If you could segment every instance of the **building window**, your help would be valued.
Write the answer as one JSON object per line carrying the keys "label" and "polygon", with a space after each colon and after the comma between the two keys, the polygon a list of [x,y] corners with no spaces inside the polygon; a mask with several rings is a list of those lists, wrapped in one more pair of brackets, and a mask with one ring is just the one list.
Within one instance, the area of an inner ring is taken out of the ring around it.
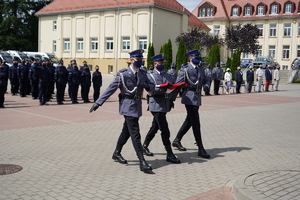
{"label": "building window", "polygon": [[283,54],[282,58],[285,59],[289,59],[289,46],[283,46]]}
{"label": "building window", "polygon": [[98,38],[91,38],[91,51],[97,51],[98,49]]}
{"label": "building window", "polygon": [[207,8],[207,16],[213,16],[213,8]]}
{"label": "building window", "polygon": [[257,56],[262,56],[262,46],[260,46],[258,47]]}
{"label": "building window", "polygon": [[285,5],[285,13],[292,13],[292,5],[293,4],[289,3]]}
{"label": "building window", "polygon": [[297,57],[300,57],[300,45],[298,45],[297,48]]}
{"label": "building window", "polygon": [[106,51],[113,51],[113,38],[106,38]]}
{"label": "building window", "polygon": [[232,10],[232,16],[238,16],[238,7],[233,7]]}
{"label": "building window", "polygon": [[244,58],[249,58],[249,54],[247,53],[243,53],[242,56]]}
{"label": "building window", "polygon": [[263,25],[256,25],[259,30],[259,36],[262,37],[263,35]]}
{"label": "building window", "polygon": [[123,37],[122,42],[122,49],[123,51],[127,51],[130,50],[130,37]]}
{"label": "building window", "polygon": [[246,7],[245,8],[245,16],[250,16],[251,14],[251,8],[252,7],[248,6]]}
{"label": "building window", "polygon": [[57,21],[53,21],[53,29],[54,31],[57,30]]}
{"label": "building window", "polygon": [[257,9],[257,15],[264,15],[264,6],[263,5],[259,5]]}
{"label": "building window", "polygon": [[300,36],[300,23],[298,23],[298,36]]}
{"label": "building window", "polygon": [[200,8],[200,17],[205,17],[205,10],[207,9],[203,8]]}
{"label": "building window", "polygon": [[139,37],[139,49],[142,49],[147,50],[147,37]]}
{"label": "building window", "polygon": [[270,37],[275,37],[276,35],[276,24],[270,24]]}
{"label": "building window", "polygon": [[275,46],[269,46],[269,56],[272,56],[270,57],[275,58]]}
{"label": "building window", "polygon": [[215,25],[214,28],[214,34],[217,34],[217,36],[220,32],[220,25]]}
{"label": "building window", "polygon": [[70,39],[64,39],[64,51],[70,51]]}
{"label": "building window", "polygon": [[53,53],[56,53],[57,49],[57,46],[56,41],[53,41]]}
{"label": "building window", "polygon": [[108,71],[109,73],[113,73],[113,65],[108,65]]}
{"label": "building window", "polygon": [[77,51],[83,51],[84,44],[83,39],[84,38],[78,38],[77,41]]}
{"label": "building window", "polygon": [[275,4],[271,6],[271,14],[278,14],[278,6],[279,5]]}
{"label": "building window", "polygon": [[288,70],[288,66],[286,65],[282,65],[282,70]]}
{"label": "building window", "polygon": [[291,36],[291,24],[284,24],[284,36]]}

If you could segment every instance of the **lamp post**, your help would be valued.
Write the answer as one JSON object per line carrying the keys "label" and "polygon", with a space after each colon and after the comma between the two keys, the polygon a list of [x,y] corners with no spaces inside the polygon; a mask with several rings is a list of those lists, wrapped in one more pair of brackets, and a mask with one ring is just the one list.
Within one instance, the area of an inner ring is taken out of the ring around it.
{"label": "lamp post", "polygon": [[120,13],[119,6],[119,2],[117,0],[113,0],[117,2],[118,8],[118,15],[117,22],[116,41],[116,57],[115,55],[116,61],[116,74],[118,71],[118,53],[119,45],[118,47],[119,43],[118,45],[119,37],[118,39],[119,35],[119,17]]}

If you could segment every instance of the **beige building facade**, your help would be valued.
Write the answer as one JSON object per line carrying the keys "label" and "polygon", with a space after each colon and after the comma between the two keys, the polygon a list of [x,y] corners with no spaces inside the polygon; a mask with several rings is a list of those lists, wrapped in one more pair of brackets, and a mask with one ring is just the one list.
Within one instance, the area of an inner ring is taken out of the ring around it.
{"label": "beige building facade", "polygon": [[176,1],[168,1],[173,4],[161,5],[154,4],[140,5],[131,5],[129,1],[118,2],[123,4],[116,4],[116,1],[108,1],[113,4],[108,8],[106,1],[98,1],[105,4],[99,6],[97,9],[87,10],[83,8],[75,11],[76,5],[71,8],[65,7],[70,10],[58,9],[55,4],[60,2],[56,0],[37,13],[39,20],[39,51],[44,52],[53,52],[59,59],[63,59],[66,66],[71,59],[76,59],[79,64],[86,60],[92,67],[99,65],[101,73],[113,73],[127,66],[129,59],[129,52],[138,49],[145,49],[144,57],[147,57],[147,49],[150,42],[154,44],[155,53],[159,53],[160,47],[170,39],[173,47],[173,57],[175,61],[177,47],[174,42],[176,37],[182,32],[186,32],[188,28],[189,17],[194,17],[200,24],[193,24],[209,31],[209,29],[194,16],[188,12]]}
{"label": "beige building facade", "polygon": [[[271,0],[262,1],[258,0],[253,0],[250,2],[246,0],[209,0],[211,1],[204,0],[194,9],[192,13],[208,26],[214,34],[220,35],[220,37],[224,37],[226,31],[226,27],[238,25],[240,23],[245,24],[249,23],[257,25],[260,30],[260,35],[258,39],[259,43],[259,50],[258,55],[252,55],[242,54],[242,58],[250,58],[254,59],[260,55],[265,56],[269,55],[274,58],[274,60],[280,64],[282,69],[287,70],[291,68],[291,63],[296,57],[300,58],[300,1],[284,0],[277,1]],[[221,61],[226,62],[227,57],[231,55],[231,51],[223,49],[221,53]]]}

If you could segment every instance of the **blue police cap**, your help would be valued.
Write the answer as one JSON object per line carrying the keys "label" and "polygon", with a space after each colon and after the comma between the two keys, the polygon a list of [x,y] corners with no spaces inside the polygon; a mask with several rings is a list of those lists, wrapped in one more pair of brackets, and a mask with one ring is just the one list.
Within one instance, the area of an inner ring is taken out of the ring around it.
{"label": "blue police cap", "polygon": [[142,49],[137,49],[139,50],[135,50],[129,53],[130,54],[130,58],[133,57],[139,57],[143,58],[143,56],[144,50]]}
{"label": "blue police cap", "polygon": [[192,50],[187,53],[188,58],[190,56],[199,56],[200,54],[198,50],[196,49],[197,50]]}
{"label": "blue police cap", "polygon": [[164,53],[156,55],[151,58],[153,62],[154,61],[164,61],[165,60],[164,55]]}

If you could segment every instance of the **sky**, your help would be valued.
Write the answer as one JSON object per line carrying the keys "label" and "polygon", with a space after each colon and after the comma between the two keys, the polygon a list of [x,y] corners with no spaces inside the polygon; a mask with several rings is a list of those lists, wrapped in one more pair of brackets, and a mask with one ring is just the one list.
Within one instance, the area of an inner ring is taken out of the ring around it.
{"label": "sky", "polygon": [[191,12],[197,7],[195,6],[197,6],[203,1],[201,0],[177,0],[179,3]]}

